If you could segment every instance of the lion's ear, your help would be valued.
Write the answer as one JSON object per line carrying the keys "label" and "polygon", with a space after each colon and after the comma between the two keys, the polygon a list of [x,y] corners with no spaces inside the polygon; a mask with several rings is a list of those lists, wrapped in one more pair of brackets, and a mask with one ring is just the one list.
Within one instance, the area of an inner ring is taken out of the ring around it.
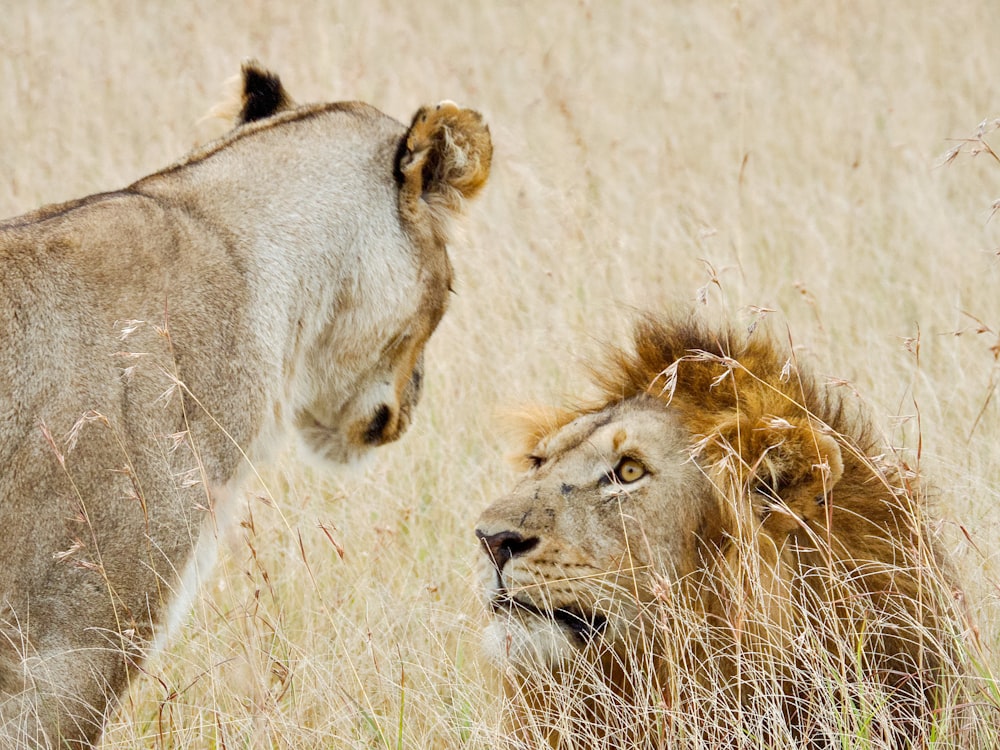
{"label": "lion's ear", "polygon": [[801,511],[800,505],[822,505],[843,474],[844,466],[841,448],[835,437],[811,423],[793,424],[780,420],[771,420],[765,425],[758,426],[750,443],[754,446],[748,458],[760,485],[765,486],[787,505]]}
{"label": "lion's ear", "polygon": [[822,426],[807,418],[787,420],[782,418],[765,418],[757,420],[736,417],[719,424],[711,437],[702,441],[701,452],[719,473],[717,479],[720,487],[738,485],[750,490],[764,503],[759,509],[764,516],[770,512],[769,507],[778,502],[802,515],[809,516],[814,508],[824,506],[831,491],[844,475],[844,462],[838,438]]}
{"label": "lion's ear", "polygon": [[437,105],[423,107],[415,115],[408,131],[400,143],[397,153],[394,170],[400,189],[400,211],[411,221],[421,221],[428,208],[435,213],[441,209],[454,213],[460,210],[463,200],[471,198],[481,190],[489,175],[492,156],[492,143],[489,129],[479,112],[461,107],[450,101],[444,101]]}
{"label": "lion's ear", "polygon": [[285,90],[278,75],[268,70],[254,60],[247,60],[242,64],[241,77],[240,109],[236,119],[236,126],[269,117],[279,112],[290,109],[294,103]]}

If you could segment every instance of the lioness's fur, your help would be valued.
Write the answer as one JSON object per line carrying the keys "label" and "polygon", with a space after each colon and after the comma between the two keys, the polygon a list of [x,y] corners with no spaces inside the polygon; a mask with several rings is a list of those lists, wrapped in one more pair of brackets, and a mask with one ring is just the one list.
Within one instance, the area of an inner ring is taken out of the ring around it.
{"label": "lioness's fur", "polygon": [[946,693],[947,676],[956,672],[949,643],[954,603],[943,553],[927,528],[921,487],[901,462],[882,459],[867,420],[797,367],[791,352],[760,331],[748,337],[684,320],[646,318],[637,326],[633,351],[617,350],[596,374],[604,395],[596,404],[569,410],[537,411],[524,421],[526,473],[512,493],[491,505],[479,518],[480,561],[491,618],[486,640],[488,654],[501,668],[508,693],[517,706],[513,730],[530,744],[541,735],[559,747],[701,746],[831,746],[840,732],[868,732],[874,742],[897,746],[928,737],[933,711]]}
{"label": "lioness's fur", "polygon": [[410,128],[360,102],[295,106],[276,76],[252,63],[244,66],[240,113],[230,134],[120,191],[46,207],[0,225],[0,746],[86,746],[98,739],[104,719],[145,653],[174,626],[214,557],[215,537],[237,511],[237,489],[253,465],[272,457],[286,433],[298,434],[311,453],[335,463],[350,461],[404,433],[420,393],[423,348],[445,310],[453,274],[446,250],[449,221],[488,179],[492,150],[489,131],[477,113],[448,102],[417,111]]}

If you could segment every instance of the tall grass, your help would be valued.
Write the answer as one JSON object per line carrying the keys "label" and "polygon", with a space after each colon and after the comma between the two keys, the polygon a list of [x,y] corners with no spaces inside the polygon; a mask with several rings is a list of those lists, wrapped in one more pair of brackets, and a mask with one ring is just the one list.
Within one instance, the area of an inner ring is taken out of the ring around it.
{"label": "tall grass", "polygon": [[767,308],[793,331],[801,356],[869,399],[893,444],[919,458],[920,469],[939,489],[935,502],[959,568],[978,642],[984,689],[997,690],[1000,572],[1000,427],[994,335],[977,329],[1000,330],[1000,222],[990,217],[1000,172],[981,157],[940,164],[953,142],[998,113],[995,62],[1000,16],[979,0],[860,3],[737,2],[467,2],[306,4],[193,0],[161,4],[11,2],[0,25],[0,214],[13,215],[41,204],[119,186],[168,163],[217,127],[202,120],[246,55],[277,68],[295,99],[364,99],[405,121],[420,104],[450,98],[483,110],[497,146],[493,178],[453,251],[458,293],[428,351],[427,389],[411,431],[363,473],[315,475],[290,456],[247,493],[248,521],[229,542],[216,578],[199,599],[182,634],[140,674],[105,738],[103,747],[496,747],[502,699],[476,654],[484,616],[470,571],[477,551],[471,528],[477,513],[512,483],[493,412],[511,403],[548,400],[583,387],[581,362],[603,341],[622,337],[632,310],[698,299],[739,321]]}

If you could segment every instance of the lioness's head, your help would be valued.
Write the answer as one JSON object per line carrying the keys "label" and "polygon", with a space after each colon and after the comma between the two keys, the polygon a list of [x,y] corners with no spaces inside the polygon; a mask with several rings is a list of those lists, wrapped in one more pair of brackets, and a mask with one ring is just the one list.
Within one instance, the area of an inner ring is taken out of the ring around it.
{"label": "lioness's head", "polygon": [[[301,135],[284,147],[300,153],[308,148],[313,160],[313,194],[284,207],[288,228],[273,227],[276,244],[282,244],[281,231],[297,231],[295,216],[307,212],[325,212],[332,220],[325,233],[311,238],[316,244],[314,284],[329,284],[320,291],[330,302],[316,327],[304,315],[293,345],[304,348],[306,370],[289,374],[294,384],[294,414],[289,415],[311,453],[336,462],[349,461],[404,434],[421,392],[424,347],[446,310],[453,277],[447,249],[451,221],[484,185],[490,172],[492,145],[489,130],[479,113],[448,101],[416,111],[409,128],[366,105],[355,102],[296,106],[276,75],[251,62],[244,65],[241,96],[234,134],[229,138],[275,138],[274,132],[295,130]],[[314,294],[308,283],[304,289],[287,288],[289,296]]]}

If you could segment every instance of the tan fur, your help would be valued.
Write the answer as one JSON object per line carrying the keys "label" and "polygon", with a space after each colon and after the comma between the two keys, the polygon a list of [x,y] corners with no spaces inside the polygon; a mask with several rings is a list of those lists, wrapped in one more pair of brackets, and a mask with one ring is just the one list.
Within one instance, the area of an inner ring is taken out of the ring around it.
{"label": "tan fur", "polygon": [[[488,179],[491,151],[489,131],[478,114],[449,103],[421,110],[412,129],[362,103],[294,106],[275,75],[248,62],[240,116],[230,134],[122,190],[46,208],[0,223],[0,679],[0,746],[88,746],[97,740],[106,717],[151,646],[163,640],[213,561],[216,536],[238,512],[239,485],[256,464],[273,457],[286,435],[297,435],[310,453],[333,463],[351,462],[405,432],[419,396],[424,346],[445,311],[452,274],[446,248],[449,221]],[[413,163],[434,163],[434,169],[407,170]]]}
{"label": "tan fur", "polygon": [[[526,422],[528,472],[512,492],[489,507],[478,520],[482,576],[492,617],[486,638],[487,654],[505,676],[506,691],[522,707],[513,716],[513,732],[528,739],[550,722],[568,721],[565,686],[581,680],[578,695],[593,694],[580,676],[593,669],[610,691],[608,700],[590,698],[570,737],[554,729],[542,731],[554,746],[585,747],[615,715],[627,717],[619,739],[654,745],[654,722],[636,722],[636,707],[616,712],[610,703],[631,700],[641,691],[647,708],[697,702],[691,680],[735,706],[761,705],[762,691],[742,674],[769,672],[783,697],[776,701],[790,736],[819,747],[827,740],[810,715],[811,685],[798,683],[804,644],[818,642],[830,664],[841,664],[849,683],[859,671],[889,697],[872,731],[903,745],[926,732],[952,656],[946,637],[955,615],[947,563],[927,527],[921,489],[905,467],[882,460],[864,416],[853,412],[800,369],[789,351],[761,331],[749,337],[684,320],[646,317],[637,325],[633,348],[613,351],[594,373],[605,397],[568,415],[542,412]],[[626,457],[640,463],[647,473],[627,484],[614,473]],[[703,741],[737,743],[740,728],[727,729],[725,719]]]}

